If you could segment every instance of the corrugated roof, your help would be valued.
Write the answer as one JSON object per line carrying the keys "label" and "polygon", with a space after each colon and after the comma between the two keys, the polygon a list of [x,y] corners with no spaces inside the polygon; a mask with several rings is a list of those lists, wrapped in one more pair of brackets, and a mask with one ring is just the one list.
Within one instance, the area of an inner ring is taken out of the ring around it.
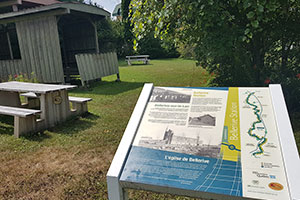
{"label": "corrugated roof", "polygon": [[22,10],[15,12],[0,14],[0,23],[4,20],[19,18],[23,16],[28,15],[40,13],[48,11],[57,10],[64,10],[68,13],[72,12],[73,11],[81,12],[89,14],[101,16],[110,17],[110,13],[107,11],[101,8],[95,6],[79,3],[57,3],[59,4],[54,4],[32,8]]}
{"label": "corrugated roof", "polygon": [[23,0],[21,1],[26,2],[33,3],[43,5],[50,5],[60,3],[62,2],[55,0]]}

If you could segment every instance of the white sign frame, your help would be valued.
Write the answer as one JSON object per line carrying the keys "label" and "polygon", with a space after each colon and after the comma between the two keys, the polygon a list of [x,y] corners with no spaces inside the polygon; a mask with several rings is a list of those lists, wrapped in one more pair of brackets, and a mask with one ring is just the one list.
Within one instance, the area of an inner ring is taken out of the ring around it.
{"label": "white sign frame", "polygon": [[[110,200],[126,200],[128,199],[125,188],[142,189],[151,191],[195,197],[221,199],[228,199],[228,196],[218,194],[204,193],[203,192],[186,190],[182,189],[148,185],[144,184],[136,184],[120,182],[119,178],[120,178],[123,168],[125,164],[132,144],[144,113],[153,88],[153,83],[146,83],[144,86],[129,122],[123,136],[107,174],[107,178],[108,196]],[[279,135],[279,141],[281,145],[289,189],[291,200],[300,200],[300,175],[299,171],[300,167],[300,162],[299,155],[287,109],[282,90],[281,85],[277,84],[270,84],[269,88],[272,101],[277,128]],[[249,199],[244,197],[229,197],[232,199]]]}

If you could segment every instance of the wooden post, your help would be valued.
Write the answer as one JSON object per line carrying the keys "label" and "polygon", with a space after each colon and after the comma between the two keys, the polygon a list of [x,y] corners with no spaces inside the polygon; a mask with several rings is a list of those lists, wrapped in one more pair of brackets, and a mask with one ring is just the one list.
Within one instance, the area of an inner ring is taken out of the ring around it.
{"label": "wooden post", "polygon": [[128,64],[128,66],[131,66],[130,56],[127,60]]}
{"label": "wooden post", "polygon": [[24,117],[20,117],[16,116],[14,118],[14,136],[18,138],[19,136],[24,134],[36,131],[36,119],[35,115],[31,115],[31,116]]}
{"label": "wooden post", "polygon": [[98,36],[97,31],[97,27],[95,22],[91,22],[94,28],[95,32],[95,41],[96,49],[96,53],[99,53],[100,52],[99,47]]}
{"label": "wooden post", "polygon": [[70,81],[70,71],[68,65],[68,59],[66,51],[66,47],[64,39],[65,39],[65,37],[64,32],[62,27],[61,31],[62,37],[62,47],[64,60],[63,61],[65,69],[65,73],[64,71],[66,78],[65,82],[66,81],[68,84]]}
{"label": "wooden post", "polygon": [[7,28],[6,32],[7,40],[10,54],[10,59],[13,60],[14,59],[13,55],[13,51],[12,50],[10,38],[9,33]]}
{"label": "wooden post", "polygon": [[55,125],[65,121],[67,120],[67,118],[71,116],[71,114],[67,90],[60,90],[62,91],[57,91],[44,94],[41,95],[40,100],[40,108],[42,112],[41,115],[41,119],[45,120],[45,126],[46,128],[55,126]]}
{"label": "wooden post", "polygon": [[83,114],[88,112],[87,102],[72,102],[72,113],[74,116],[83,115]]}
{"label": "wooden post", "polygon": [[41,118],[43,121],[43,123],[45,127],[49,127],[48,113],[49,111],[48,105],[49,105],[48,101],[49,101],[48,99],[49,93],[47,94],[42,94],[40,97],[40,108],[42,112],[41,113]]}
{"label": "wooden post", "polygon": [[12,5],[13,12],[17,12],[18,10],[18,6],[16,5]]}
{"label": "wooden post", "polygon": [[120,82],[120,76],[118,72],[117,74],[117,78],[116,82]]}

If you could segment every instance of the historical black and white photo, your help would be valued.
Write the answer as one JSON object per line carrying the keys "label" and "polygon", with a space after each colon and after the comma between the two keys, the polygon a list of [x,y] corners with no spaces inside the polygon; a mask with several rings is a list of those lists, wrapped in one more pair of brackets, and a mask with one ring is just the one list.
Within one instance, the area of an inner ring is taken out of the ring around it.
{"label": "historical black and white photo", "polygon": [[156,87],[155,89],[154,87],[150,100],[150,102],[160,102],[179,103],[190,103],[191,98],[191,94],[189,94],[182,92],[174,91],[170,89],[160,88],[162,87]]}
{"label": "historical black and white photo", "polygon": [[190,116],[188,122],[189,125],[208,126],[216,126],[216,117],[211,114],[202,114],[204,115],[199,115],[194,117]]}
{"label": "historical black and white photo", "polygon": [[[200,130],[193,129],[189,129],[185,131],[181,129],[176,131],[175,127],[173,128],[166,127],[163,131],[163,133],[158,133],[152,134],[154,137],[150,136],[144,136],[140,138],[138,145],[147,148],[155,149],[174,152],[187,154],[192,155],[196,155],[205,157],[218,158],[221,146],[221,141],[215,141],[211,135],[204,132],[202,134]],[[162,135],[162,138],[155,137],[155,136]]]}

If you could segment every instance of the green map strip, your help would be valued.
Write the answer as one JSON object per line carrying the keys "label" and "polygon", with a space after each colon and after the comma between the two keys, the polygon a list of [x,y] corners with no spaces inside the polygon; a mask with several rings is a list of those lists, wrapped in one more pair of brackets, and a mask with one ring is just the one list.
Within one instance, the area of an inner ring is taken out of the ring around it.
{"label": "green map strip", "polygon": [[[267,130],[263,120],[262,119],[261,114],[262,116],[262,106],[259,100],[255,95],[255,92],[250,92],[252,93],[249,93],[246,99],[246,103],[253,108],[254,113],[257,119],[257,121],[253,122],[251,127],[248,131],[248,135],[255,138],[258,142],[257,149],[251,152],[253,156],[254,156],[265,153],[264,152],[264,150],[262,146],[267,142],[267,137],[266,139],[267,131]],[[261,137],[254,132],[259,128],[263,129],[265,130],[265,134],[262,136]],[[260,106],[260,107],[254,104],[255,102],[251,103],[250,100],[251,97],[255,98]],[[257,127],[258,124],[263,124],[263,127]]]}

